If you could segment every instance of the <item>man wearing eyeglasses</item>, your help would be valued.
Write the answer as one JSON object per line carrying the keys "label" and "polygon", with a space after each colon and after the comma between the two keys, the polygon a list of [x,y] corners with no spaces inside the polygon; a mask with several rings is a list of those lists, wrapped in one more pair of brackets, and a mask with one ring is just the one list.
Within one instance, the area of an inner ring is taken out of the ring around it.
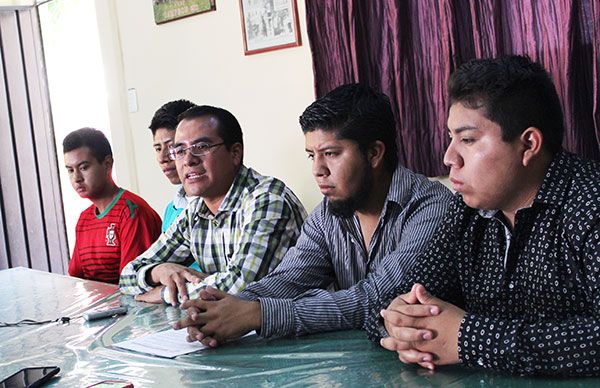
{"label": "man wearing eyeglasses", "polygon": [[[272,177],[266,177],[243,165],[243,146],[242,131],[236,118],[224,109],[208,106],[196,106],[181,114],[170,156],[175,162],[178,174],[188,195],[200,197],[190,203],[173,225],[145,252],[123,269],[120,280],[120,288],[123,293],[136,295],[136,300],[153,303],[167,302],[175,305],[190,298],[197,298],[201,289],[210,286],[233,293],[241,292],[250,282],[260,279],[276,267],[287,250],[295,243],[306,215],[303,205],[284,183]],[[187,268],[193,261],[197,262],[203,274]]]}

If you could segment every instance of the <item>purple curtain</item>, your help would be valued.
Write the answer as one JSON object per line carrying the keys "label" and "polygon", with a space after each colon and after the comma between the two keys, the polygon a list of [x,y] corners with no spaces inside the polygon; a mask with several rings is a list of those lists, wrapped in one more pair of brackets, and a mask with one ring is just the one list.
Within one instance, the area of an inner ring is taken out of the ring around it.
{"label": "purple curtain", "polygon": [[600,1],[592,0],[306,0],[308,34],[313,57],[316,93],[318,98],[343,83],[359,82],[371,85],[390,97],[398,123],[400,161],[409,168],[430,176],[447,174],[442,162],[447,140],[445,124],[448,107],[446,83],[451,72],[459,65],[471,59],[509,54],[525,54],[540,62],[550,71],[563,104],[566,132],[563,144],[565,148],[589,159],[600,160],[600,87],[598,78],[600,70]]}

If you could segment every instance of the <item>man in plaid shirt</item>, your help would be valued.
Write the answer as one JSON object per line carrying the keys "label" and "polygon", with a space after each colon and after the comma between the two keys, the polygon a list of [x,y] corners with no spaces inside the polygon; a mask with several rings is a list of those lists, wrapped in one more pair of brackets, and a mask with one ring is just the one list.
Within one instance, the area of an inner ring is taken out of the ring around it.
{"label": "man in plaid shirt", "polygon": [[[123,293],[136,295],[136,300],[153,303],[167,302],[175,305],[188,299],[197,298],[201,289],[210,286],[232,293],[241,292],[247,284],[263,277],[277,266],[288,249],[294,245],[307,214],[300,201],[284,183],[272,177],[266,177],[243,165],[243,146],[242,131],[236,118],[224,109],[208,106],[197,106],[181,114],[170,156],[175,160],[178,173],[188,195],[197,197],[149,249],[125,267],[120,276],[120,288]],[[193,261],[197,262],[202,272],[187,268]]]}

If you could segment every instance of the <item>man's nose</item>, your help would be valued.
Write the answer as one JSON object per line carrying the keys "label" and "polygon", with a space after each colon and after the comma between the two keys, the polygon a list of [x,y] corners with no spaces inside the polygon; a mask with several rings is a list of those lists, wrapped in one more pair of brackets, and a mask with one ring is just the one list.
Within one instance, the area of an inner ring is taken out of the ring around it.
{"label": "man's nose", "polygon": [[444,155],[443,161],[445,165],[451,168],[458,168],[462,167],[462,159],[460,155],[457,151],[455,146],[454,141],[451,141]]}
{"label": "man's nose", "polygon": [[83,176],[80,171],[75,171],[73,174],[73,179],[75,182],[79,182],[83,181]]}
{"label": "man's nose", "polygon": [[316,177],[320,177],[329,175],[329,171],[326,164],[321,156],[317,155],[313,155],[312,171],[314,176]]}
{"label": "man's nose", "polygon": [[191,153],[190,149],[187,149],[183,157],[183,161],[184,165],[193,166],[199,164],[201,161],[201,157],[196,156]]}
{"label": "man's nose", "polygon": [[164,163],[172,161],[171,160],[168,147],[163,147],[159,153],[159,158],[160,162]]}

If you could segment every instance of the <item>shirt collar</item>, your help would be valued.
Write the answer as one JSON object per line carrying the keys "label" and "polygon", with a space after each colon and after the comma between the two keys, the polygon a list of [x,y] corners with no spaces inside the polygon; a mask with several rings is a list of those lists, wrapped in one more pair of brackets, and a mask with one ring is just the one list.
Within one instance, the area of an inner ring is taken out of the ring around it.
{"label": "shirt collar", "polygon": [[386,207],[388,202],[393,202],[401,206],[403,206],[410,200],[412,192],[412,181],[411,172],[402,166],[398,166],[394,172],[392,177],[390,187],[386,199],[386,204],[383,206]]}
{"label": "shirt collar", "polygon": [[184,186],[180,184],[176,186],[176,191],[173,200],[173,204],[175,208],[184,208],[186,207],[188,203],[188,199],[186,197],[185,191],[183,187]]}
{"label": "shirt collar", "polygon": [[573,159],[573,155],[564,151],[562,151],[556,154],[547,171],[545,177],[535,198],[534,202],[549,204],[554,205],[559,205],[563,203],[564,199],[568,192],[571,180],[563,171],[569,171],[572,169]]}
{"label": "shirt collar", "polygon": [[[248,168],[243,165],[241,165],[234,179],[217,212],[217,213],[235,211],[241,206],[240,199],[247,185],[246,181],[250,172]],[[200,209],[199,213],[204,216],[208,217],[212,217],[212,214],[206,205],[203,200],[199,205]]]}

